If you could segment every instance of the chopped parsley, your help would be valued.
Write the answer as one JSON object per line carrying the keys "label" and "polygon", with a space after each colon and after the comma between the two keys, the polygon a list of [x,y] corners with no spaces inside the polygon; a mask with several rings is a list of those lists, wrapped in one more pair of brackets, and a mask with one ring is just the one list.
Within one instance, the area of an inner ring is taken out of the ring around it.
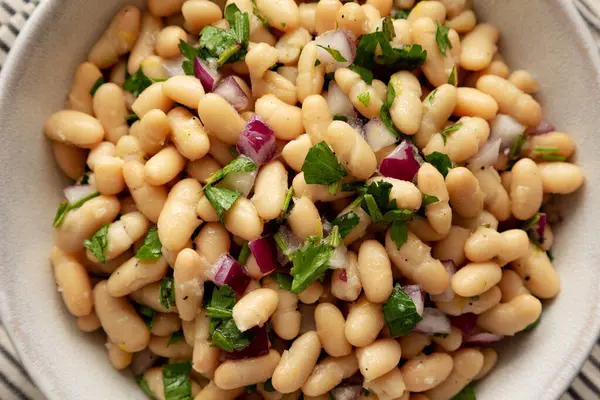
{"label": "chopped parsley", "polygon": [[[83,198],[72,204],[70,204],[66,201],[62,201],[59,205],[58,209],[53,222],[53,227],[58,228],[62,223],[65,217],[68,212],[74,209],[80,208],[83,204],[92,199],[99,196],[101,193],[95,192]],[[82,182],[86,179],[87,175],[84,175]]]}
{"label": "chopped parsley", "polygon": [[279,284],[279,288],[284,290],[291,291],[292,289],[293,276],[283,273],[279,272],[275,272],[270,275],[270,276],[273,280]]}
{"label": "chopped parsley", "polygon": [[471,384],[469,384],[453,397],[449,400],[476,400],[476,397]]}
{"label": "chopped parsley", "polygon": [[385,99],[380,110],[380,117],[382,121],[389,131],[390,131],[397,137],[406,137],[398,130],[394,124],[390,114],[390,108],[391,108],[396,96],[396,92],[394,86],[391,81],[390,81]]}
{"label": "chopped parsley", "polygon": [[159,238],[157,228],[152,226],[148,231],[143,244],[141,248],[137,251],[135,257],[139,259],[150,260],[154,260],[158,259],[162,255],[161,251],[162,245]]}
{"label": "chopped parsley", "polygon": [[154,320],[156,315],[156,311],[154,309],[144,306],[140,305],[136,305],[136,310],[143,320],[148,328],[148,329],[152,329],[154,325]]}
{"label": "chopped parsley", "polygon": [[528,332],[532,330],[538,326],[541,321],[541,313],[540,316],[532,323],[527,326],[524,330],[524,331]]}
{"label": "chopped parsley", "polygon": [[266,29],[270,29],[270,25],[266,19],[260,12],[257,5],[256,4],[256,0],[252,0],[253,12],[253,13],[260,21]]}
{"label": "chopped parsley", "polygon": [[302,171],[307,184],[315,184],[328,185],[336,183],[347,175],[346,171],[328,145],[324,140],[311,148],[308,152],[302,167]]}
{"label": "chopped parsley", "polygon": [[209,177],[207,178],[205,187],[212,185],[221,180],[231,173],[246,172],[250,172],[256,170],[257,168],[256,164],[248,157],[243,156],[237,158],[233,160],[223,168],[217,171]]}
{"label": "chopped parsley", "polygon": [[337,115],[337,114],[333,116],[333,120],[335,121],[339,121],[348,122],[348,118],[347,117],[342,115]]}
{"label": "chopped parsley", "polygon": [[153,400],[157,399],[156,398],[150,388],[146,380],[139,376],[136,380],[138,385],[139,385],[143,392]]}
{"label": "chopped parsley", "polygon": [[411,10],[406,10],[393,8],[391,14],[393,19],[407,19],[409,15]]}
{"label": "chopped parsley", "polygon": [[448,84],[455,86],[457,86],[457,79],[456,70],[456,66],[454,65],[452,69],[448,80]]}
{"label": "chopped parsley", "polygon": [[437,197],[422,193],[422,206],[426,206],[434,203],[439,202],[439,199]]}
{"label": "chopped parsley", "polygon": [[295,253],[292,261],[293,265],[290,272],[293,277],[291,291],[296,294],[300,293],[310,286],[314,281],[321,278],[329,267],[328,263],[333,250],[328,244],[322,243],[318,243],[318,240],[311,240],[309,239],[305,245]]}
{"label": "chopped parsley", "polygon": [[182,39],[181,39],[179,43],[179,49],[181,54],[187,59],[183,61],[182,68],[186,75],[195,75],[194,68],[194,60],[198,53],[198,49],[197,49]]}
{"label": "chopped parsley", "polygon": [[394,221],[391,226],[390,233],[390,237],[395,243],[398,249],[407,242],[408,236],[408,229],[405,223],[398,221]]}
{"label": "chopped parsley", "polygon": [[433,104],[433,103],[435,99],[435,95],[437,94],[438,88],[435,88],[428,97],[429,104]]}
{"label": "chopped parsley", "polygon": [[336,62],[347,62],[347,59],[343,57],[339,50],[332,48],[329,46],[326,47],[321,45],[317,45],[317,47],[319,47],[323,49],[329,53]]}
{"label": "chopped parsley", "polygon": [[368,107],[370,103],[370,93],[368,92],[363,92],[357,96],[358,101],[364,105],[366,107]]}
{"label": "chopped parsley", "polygon": [[124,117],[125,121],[129,123],[132,123],[138,120],[139,120],[139,116],[137,114],[133,113],[131,114],[129,114]]}
{"label": "chopped parsley", "polygon": [[228,352],[238,351],[248,346],[252,339],[252,335],[247,332],[242,333],[237,327],[232,317],[232,311],[236,301],[236,295],[232,288],[226,284],[222,286],[214,288],[209,301],[206,306],[207,317],[210,317],[210,332],[212,345]]}
{"label": "chopped parsley", "polygon": [[84,246],[89,249],[92,253],[102,264],[106,264],[106,258],[104,252],[108,244],[108,232],[110,223],[103,226],[92,236],[91,240],[84,240]]}
{"label": "chopped parsley", "polygon": [[273,386],[271,378],[269,378],[264,384],[264,391],[267,392],[275,392],[275,388]]}
{"label": "chopped parsley", "polygon": [[231,287],[227,285],[223,285],[223,286],[215,288],[212,293],[210,303],[206,307],[206,313],[210,318],[221,319],[225,319],[232,318],[232,309],[236,302],[236,294]]}
{"label": "chopped parsley", "polygon": [[245,265],[251,253],[250,248],[249,250],[248,242],[245,242],[242,248],[238,257],[238,261],[241,265]]}
{"label": "chopped parsley", "polygon": [[365,68],[359,66],[355,64],[351,64],[348,68],[353,71],[359,74],[364,81],[368,84],[371,85],[374,78],[373,73],[369,70]]}
{"label": "chopped parsley", "polygon": [[449,29],[438,22],[436,22],[436,42],[439,49],[442,55],[446,56],[446,52],[448,48],[452,49],[453,47],[451,42],[448,37]]}
{"label": "chopped parsley", "polygon": [[340,237],[344,238],[351,232],[353,228],[357,226],[360,220],[357,214],[353,211],[349,211],[348,213],[338,216],[330,223],[334,226],[338,226]]}
{"label": "chopped parsley", "polygon": [[221,222],[224,222],[224,213],[232,207],[235,202],[242,194],[242,193],[238,191],[225,188],[218,187],[214,187],[209,185],[204,187],[204,192],[207,198],[215,210]]}
{"label": "chopped parsley", "polygon": [[189,376],[191,372],[191,364],[188,360],[180,363],[166,364],[162,366],[164,393],[165,400],[191,400],[191,381]]}
{"label": "chopped parsley", "polygon": [[509,160],[513,162],[519,159],[521,155],[521,152],[522,148],[526,141],[526,136],[522,134],[518,136],[517,137],[510,149],[508,156]]}
{"label": "chopped parsley", "polygon": [[559,148],[553,147],[537,147],[532,151],[546,161],[566,161],[566,157],[559,155]]}
{"label": "chopped parsley", "polygon": [[172,334],[167,345],[167,347],[171,345],[184,339],[184,336],[183,331],[180,330]]}
{"label": "chopped parsley", "polygon": [[462,123],[456,123],[446,128],[440,133],[443,139],[444,144],[448,143],[447,142],[447,136],[448,136],[457,131],[462,127]]}
{"label": "chopped parsley", "polygon": [[141,67],[136,73],[132,74],[127,74],[126,79],[123,85],[123,89],[131,93],[136,97],[140,95],[143,91],[153,84],[153,81],[143,73]]}
{"label": "chopped parsley", "polygon": [[400,284],[397,282],[392,293],[383,307],[384,318],[390,332],[390,336],[394,338],[408,334],[423,318],[418,313],[415,305],[413,301],[401,288]]}
{"label": "chopped parsley", "polygon": [[175,294],[174,281],[173,277],[163,277],[160,287],[159,294],[159,300],[161,305],[168,309],[175,306]]}
{"label": "chopped parsley", "polygon": [[99,77],[94,83],[89,93],[90,93],[91,96],[94,96],[96,92],[99,88],[101,86],[105,83],[105,80],[102,78],[104,77]]}
{"label": "chopped parsley", "polygon": [[431,164],[445,177],[448,173],[449,169],[451,169],[453,165],[451,160],[446,154],[438,152],[434,152],[425,156],[425,160]]}

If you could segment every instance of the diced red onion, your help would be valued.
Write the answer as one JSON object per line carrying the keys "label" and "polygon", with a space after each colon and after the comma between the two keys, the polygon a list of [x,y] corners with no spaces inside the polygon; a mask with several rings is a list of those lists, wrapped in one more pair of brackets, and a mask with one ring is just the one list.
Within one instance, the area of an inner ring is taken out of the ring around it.
{"label": "diced red onion", "polygon": [[63,189],[63,193],[69,204],[73,204],[82,199],[98,191],[94,184],[86,184],[84,185],[74,185],[68,186]]}
{"label": "diced red onion", "polygon": [[423,161],[419,155],[418,151],[410,141],[406,140],[400,143],[388,156],[383,159],[380,168],[380,173],[384,176],[412,182]]}
{"label": "diced red onion", "polygon": [[473,313],[467,313],[457,316],[451,316],[451,324],[460,330],[461,330],[464,336],[470,336],[476,327],[477,315]]}
{"label": "diced red onion", "polygon": [[419,315],[423,316],[424,310],[424,297],[422,292],[420,286],[416,285],[407,285],[401,287],[402,291],[411,298],[414,304]]}
{"label": "diced red onion", "polygon": [[347,267],[348,263],[347,250],[346,245],[341,244],[333,251],[329,261],[329,267],[332,269],[339,269]]}
{"label": "diced red onion", "polygon": [[147,348],[139,352],[134,353],[132,358],[131,369],[132,373],[136,376],[142,375],[148,369],[160,358]]}
{"label": "diced red onion", "polygon": [[491,166],[495,164],[498,160],[501,145],[502,141],[500,138],[492,139],[488,140],[480,149],[478,153],[468,162],[470,170],[476,170],[485,167]]}
{"label": "diced red onion", "polygon": [[418,323],[414,329],[415,331],[423,333],[432,335],[437,334],[449,334],[451,331],[451,324],[448,316],[441,311],[435,308],[426,307],[423,312],[423,320]]}
{"label": "diced red onion", "polygon": [[339,386],[330,391],[330,396],[335,400],[355,400],[359,397],[362,392],[362,387],[359,385],[353,385],[349,386]]}
{"label": "diced red onion", "polygon": [[[450,283],[447,288],[443,293],[435,295],[430,295],[431,301],[436,301],[447,302],[452,301],[455,296],[455,294]],[[452,260],[446,260],[441,262],[448,273],[450,281],[456,272],[456,266]]]}
{"label": "diced red onion", "polygon": [[222,97],[230,103],[238,112],[243,110],[247,108],[249,102],[248,98],[245,93],[237,82],[233,76],[228,76],[220,82],[212,92]]}
{"label": "diced red onion", "polygon": [[556,127],[550,122],[544,119],[536,126],[537,127],[527,129],[526,134],[531,135],[536,135],[545,134],[556,130]]}
{"label": "diced red onion", "polygon": [[544,237],[544,233],[547,222],[547,215],[544,213],[539,213],[539,219],[537,223],[531,227],[530,232],[531,232],[538,243],[543,243]]}
{"label": "diced red onion", "polygon": [[[317,46],[317,56],[320,62],[328,66],[327,71],[334,71],[339,68],[350,66],[354,61],[356,54],[356,45],[354,36],[351,32],[341,29],[327,32],[315,38],[315,43]],[[335,60],[333,56],[326,50],[320,46],[337,50],[346,61],[341,62]]]}
{"label": "diced red onion", "polygon": [[225,360],[234,360],[259,357],[268,354],[270,346],[268,336],[267,324],[265,324],[261,327],[255,327],[248,331],[255,337],[253,339],[247,347],[239,351],[229,352],[222,352],[223,358]]}
{"label": "diced red onion", "polygon": [[273,271],[277,268],[277,254],[276,245],[271,234],[249,242],[248,246],[252,254],[253,255],[260,270],[265,275]]}
{"label": "diced red onion", "polygon": [[211,65],[205,61],[198,57],[196,57],[194,63],[194,74],[201,82],[205,91],[207,92],[211,92],[221,77],[216,67]]}
{"label": "diced red onion", "polygon": [[390,131],[379,117],[375,117],[368,122],[364,127],[365,131],[365,138],[367,142],[373,151],[377,152],[385,147],[389,146],[397,142],[397,137]]}
{"label": "diced red onion", "polygon": [[343,269],[338,276],[341,281],[347,283],[347,269]]}
{"label": "diced red onion", "polygon": [[273,131],[263,119],[255,113],[250,117],[241,133],[237,143],[237,151],[241,154],[245,155],[250,158],[259,166],[273,159],[277,154],[278,150],[275,136]]}
{"label": "diced red onion", "polygon": [[228,173],[218,186],[223,187],[241,192],[244,196],[248,196],[252,189],[257,175],[258,170],[253,170],[255,171]]}
{"label": "diced red onion", "polygon": [[464,339],[464,344],[483,345],[487,345],[495,343],[503,339],[505,336],[484,332],[483,333],[479,333],[469,336]]}
{"label": "diced red onion", "polygon": [[229,253],[223,253],[217,260],[212,267],[213,282],[219,286],[228,285],[236,292],[240,295],[244,293],[250,281],[250,277],[245,272],[243,268],[236,259],[232,257]]}
{"label": "diced red onion", "polygon": [[508,115],[502,114],[498,114],[491,125],[491,131],[489,141],[493,141],[497,139],[501,139],[500,149],[510,148],[513,144],[517,137],[525,132],[526,127]]}
{"label": "diced red onion", "polygon": [[335,81],[336,80],[331,80],[329,84],[326,98],[331,114],[344,116],[349,119],[355,117],[355,112],[354,107],[349,98],[346,94],[344,94]]}
{"label": "diced red onion", "polygon": [[173,58],[165,59],[163,62],[163,66],[168,76],[170,77],[178,75],[186,75],[182,67],[183,63],[188,59],[181,55]]}

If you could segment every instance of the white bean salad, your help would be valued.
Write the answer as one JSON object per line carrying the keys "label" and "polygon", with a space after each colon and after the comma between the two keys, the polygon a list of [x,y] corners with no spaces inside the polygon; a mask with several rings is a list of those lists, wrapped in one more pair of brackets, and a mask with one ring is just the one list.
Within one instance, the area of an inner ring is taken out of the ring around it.
{"label": "white bean salad", "polygon": [[50,116],[43,127],[60,169],[76,183],[66,188],[54,221],[55,243],[50,256],[57,284],[65,304],[83,332],[104,331],[109,360],[116,369],[131,369],[143,391],[151,398],[163,400],[291,399],[322,400],[475,400],[474,385],[494,368],[498,354],[488,345],[533,328],[542,320],[542,301],[558,296],[561,282],[552,264],[553,224],[561,218],[549,210],[553,196],[574,193],[585,182],[582,169],[569,161],[576,151],[573,140],[546,120],[534,96],[539,86],[530,71],[509,69],[498,50],[499,28],[477,20],[469,0],[375,0],[359,1],[229,0],[218,4],[205,0],[148,0],[147,11],[124,5],[76,71],[65,109]]}

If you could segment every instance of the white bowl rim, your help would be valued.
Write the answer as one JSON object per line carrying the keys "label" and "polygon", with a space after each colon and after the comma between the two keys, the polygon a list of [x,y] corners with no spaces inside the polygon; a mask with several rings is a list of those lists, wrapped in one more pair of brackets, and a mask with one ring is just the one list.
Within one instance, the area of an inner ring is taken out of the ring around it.
{"label": "white bowl rim", "polygon": [[[45,0],[38,5],[19,34],[0,73],[0,106],[6,100],[8,81],[16,79],[24,72],[19,62],[26,49],[29,37],[35,37],[61,5],[61,0]],[[590,353],[600,334],[600,307],[594,304],[595,312],[588,323],[585,336],[580,337],[580,342],[575,352],[571,354],[570,362],[563,365],[554,376],[556,382],[544,393],[552,398],[558,399],[569,387],[571,383],[576,377]],[[9,328],[17,317],[11,309],[2,285],[0,285],[0,318],[9,338],[15,349],[21,362],[36,385],[44,394],[51,393],[54,386],[47,377],[34,367],[33,360],[29,358],[26,348],[26,342],[18,335]],[[594,66],[599,83],[600,81],[600,53],[589,29],[573,3],[569,1],[559,0],[554,3],[560,6],[576,30],[578,39],[583,42],[578,44],[584,46],[590,63]],[[0,269],[5,266],[0,265]]]}

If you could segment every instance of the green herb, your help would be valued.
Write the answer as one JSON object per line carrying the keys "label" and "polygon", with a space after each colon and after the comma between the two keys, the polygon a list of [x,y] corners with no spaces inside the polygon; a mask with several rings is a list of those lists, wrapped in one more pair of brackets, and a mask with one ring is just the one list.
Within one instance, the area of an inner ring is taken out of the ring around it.
{"label": "green herb", "polygon": [[481,225],[486,228],[490,228],[492,226],[488,223]]}
{"label": "green herb", "polygon": [[291,261],[292,257],[281,233],[280,232],[276,232],[273,236],[274,239],[277,245],[283,254]]}
{"label": "green herb", "polygon": [[336,121],[342,121],[347,122],[348,120],[348,118],[342,115],[337,115],[337,114],[333,116],[333,120]]}
{"label": "green herb", "polygon": [[252,393],[256,391],[257,389],[257,385],[255,384],[247,386],[246,387],[246,392],[248,393]]}
{"label": "green herb", "polygon": [[335,195],[338,191],[339,182],[334,182],[336,183],[329,184],[328,187],[328,193],[331,195]]}
{"label": "green herb", "polygon": [[401,289],[401,285],[397,282],[392,293],[383,307],[384,318],[388,327],[390,334],[390,336],[394,338],[408,334],[422,318],[418,313],[415,305],[412,299]]}
{"label": "green herb", "polygon": [[179,46],[180,53],[186,58],[182,65],[183,72],[187,75],[195,75],[194,68],[194,62],[195,58],[198,54],[198,49],[184,41],[185,40],[180,39]]}
{"label": "green herb", "polygon": [[304,172],[304,179],[307,184],[317,184],[328,185],[339,181],[347,175],[345,170],[336,157],[326,142],[322,141],[311,148],[308,152],[302,167],[302,172]]}
{"label": "green herb", "polygon": [[390,223],[397,221],[402,222],[410,221],[413,217],[414,213],[412,210],[403,209],[399,209],[401,210],[395,209],[397,210],[391,210],[385,213],[384,218],[383,216],[383,221]]}
{"label": "green herb", "polygon": [[554,261],[554,258],[550,250],[546,251],[546,253],[548,257],[551,262]]}
{"label": "green herb", "polygon": [[339,227],[339,233],[342,238],[346,237],[352,230],[355,226],[357,226],[360,220],[358,216],[355,212],[351,211],[339,216],[334,219],[331,224]]}
{"label": "green herb", "polygon": [[129,114],[124,117],[125,121],[132,123],[140,119],[139,118],[136,113],[131,113],[133,114]]}
{"label": "green herb", "polygon": [[383,220],[383,215],[377,204],[374,197],[370,194],[366,194],[363,198],[367,208],[367,210],[373,222],[378,222]]}
{"label": "green herb", "polygon": [[342,242],[342,238],[339,232],[339,226],[335,225],[333,225],[330,235],[328,237],[328,245],[333,248],[336,248],[340,246]]}
{"label": "green herb", "polygon": [[207,178],[206,182],[205,187],[212,185],[226,177],[229,173],[250,172],[256,170],[257,168],[256,164],[248,157],[238,157],[221,169],[217,171]]}
{"label": "green herb", "polygon": [[534,153],[538,154],[543,160],[550,161],[566,161],[566,157],[560,155],[559,153],[560,149],[556,147],[534,147]]}
{"label": "green herb", "polygon": [[522,134],[516,137],[516,139],[512,146],[508,155],[509,160],[514,161],[519,159],[521,155],[521,150],[526,141],[526,136]]}
{"label": "green herb", "polygon": [[361,79],[370,85],[372,82],[374,78],[373,73],[369,70],[365,68],[359,66],[355,64],[351,64],[348,68],[353,71],[357,73],[361,76]]}
{"label": "green herb", "polygon": [[237,327],[233,319],[227,319],[215,326],[211,335],[211,339],[213,347],[217,347],[229,352],[242,350],[248,346],[253,338],[249,332],[241,332]]}
{"label": "green herb", "polygon": [[452,44],[448,36],[449,30],[450,29],[436,22],[436,42],[439,49],[442,54],[446,57],[446,52],[447,48],[453,49]]}
{"label": "green herb", "polygon": [[270,25],[266,19],[260,12],[256,4],[256,0],[252,0],[253,10],[254,15],[258,18],[265,28],[270,29]]}
{"label": "green herb", "polygon": [[293,277],[290,275],[278,272],[273,272],[270,276],[273,280],[279,284],[279,288],[284,290],[291,291],[292,287]]}
{"label": "green herb", "polygon": [[436,90],[433,90],[429,96],[429,104],[433,104],[434,100],[438,90],[438,88],[434,89]]}
{"label": "green herb", "polygon": [[527,326],[524,330],[524,331],[528,332],[532,330],[538,326],[541,321],[541,313],[540,316],[532,323]]}
{"label": "green herb", "polygon": [[251,253],[250,248],[249,250],[248,242],[245,242],[242,248],[238,257],[238,261],[241,265],[245,265]]}
{"label": "green herb", "polygon": [[541,157],[543,160],[548,161],[557,161],[562,162],[566,161],[566,157],[558,155],[544,154],[542,154]]}
{"label": "green herb", "polygon": [[271,378],[269,378],[264,384],[264,391],[267,392],[275,392],[275,388],[273,387]]}
{"label": "green herb", "polygon": [[277,68],[281,67],[285,65],[281,63],[276,63],[270,68],[268,69],[275,72],[279,69]]}
{"label": "green herb", "polygon": [[100,195],[101,193],[95,192],[79,200],[73,204],[70,204],[66,201],[62,201],[59,205],[58,209],[53,222],[53,227],[58,228],[62,223],[65,217],[68,212],[74,209],[80,208],[84,203]]}
{"label": "green herb", "polygon": [[436,333],[432,335],[435,337],[442,338],[446,338],[450,335],[447,333]]}
{"label": "green herb", "polygon": [[180,363],[168,364],[163,365],[162,370],[163,376],[164,396],[166,400],[191,400],[191,381],[189,377],[191,370],[191,364],[188,360]]}
{"label": "green herb", "polygon": [[293,258],[293,266],[290,272],[293,277],[292,288],[292,292],[297,294],[303,291],[311,285],[316,280],[322,277],[329,267],[328,262],[332,253],[332,248],[326,244],[317,244],[309,239],[304,246],[296,252]]}
{"label": "green herb", "polygon": [[370,391],[368,389],[364,389],[363,387],[363,392],[364,396],[368,397],[369,395],[370,397]]}
{"label": "green herb", "polygon": [[471,384],[469,384],[453,397],[449,400],[476,400],[476,397]]}
{"label": "green herb", "polygon": [[356,181],[358,182],[343,183],[341,187],[341,191],[344,192],[354,192],[359,191],[365,187],[365,183],[360,181]]}
{"label": "green herb", "polygon": [[232,207],[235,202],[242,194],[241,192],[234,190],[218,187],[209,186],[205,186],[204,191],[207,198],[215,210],[220,220],[223,224],[224,218],[224,213]]}
{"label": "green herb", "polygon": [[89,175],[88,173],[84,173],[80,179],[80,180],[79,184],[84,185],[89,184]]}
{"label": "green herb", "polygon": [[539,222],[540,218],[541,218],[539,213],[538,213],[531,218],[525,221],[521,227],[521,229],[527,231],[529,230]]}
{"label": "green herb", "polygon": [[390,114],[390,109],[395,99],[396,95],[395,88],[391,80],[388,85],[388,89],[387,93],[386,98],[380,110],[380,117],[388,129],[390,131],[397,137],[405,137],[396,127],[394,124]]}
{"label": "green herb", "polygon": [[440,133],[443,139],[444,144],[446,144],[447,140],[447,136],[448,136],[457,131],[462,127],[462,123],[456,123],[446,128]]}
{"label": "green herb", "polygon": [[370,103],[370,93],[368,92],[363,92],[357,96],[357,99],[366,107],[368,107]]}
{"label": "green herb", "polygon": [[99,87],[103,85],[105,82],[106,81],[102,78],[104,77],[99,77],[95,82],[92,87],[89,93],[90,93],[91,96],[94,96]]}
{"label": "green herb", "polygon": [[183,331],[180,330],[172,334],[167,345],[167,347],[171,345],[184,339],[184,336]]}
{"label": "green herb", "polygon": [[148,328],[148,329],[152,329],[154,325],[154,320],[156,315],[156,311],[154,309],[144,306],[138,305],[140,306],[136,306],[136,309],[145,323]]}
{"label": "green herb", "polygon": [[317,59],[314,64],[315,67],[319,67],[317,66],[321,65],[321,61],[318,59]]}
{"label": "green herb", "polygon": [[158,259],[162,255],[161,251],[162,247],[158,234],[158,231],[156,227],[153,227],[149,229],[142,246],[136,253],[135,257],[139,259],[150,260],[154,260]]}
{"label": "green herb", "polygon": [[335,61],[340,62],[347,62],[347,59],[342,56],[340,52],[336,49],[332,48],[329,46],[326,47],[321,45],[317,45],[317,47],[319,47],[323,49],[329,53],[333,58]]}
{"label": "green herb", "polygon": [[455,86],[457,86],[457,85],[456,66],[453,66],[451,73],[449,77],[448,84]]}
{"label": "green herb", "polygon": [[478,296],[473,296],[469,298],[469,301],[474,302],[478,301],[479,299],[480,301],[480,296],[476,295]]}
{"label": "green herb", "polygon": [[396,37],[395,30],[392,18],[384,18],[382,22],[381,30],[383,33],[385,38],[389,41]]}
{"label": "green herb", "polygon": [[140,95],[143,91],[153,84],[153,81],[143,73],[141,67],[137,72],[131,75],[128,74],[125,81],[123,85],[123,89],[131,93],[136,97]]}
{"label": "green herb", "polygon": [[287,192],[282,208],[282,212],[284,215],[287,214],[288,211],[294,194],[294,190],[293,187],[290,187]]}
{"label": "green herb", "polygon": [[396,221],[391,225],[390,232],[390,238],[395,242],[397,249],[401,249],[402,245],[406,243],[408,238],[408,229],[406,223],[401,221]]}
{"label": "green herb", "polygon": [[106,264],[106,258],[104,252],[108,244],[108,232],[110,223],[103,226],[92,236],[91,240],[84,240],[84,246],[89,249],[92,253],[102,264]]}
{"label": "green herb", "polygon": [[539,154],[550,153],[548,154],[558,153],[560,149],[556,147],[536,147],[535,149],[534,147],[534,152]]}
{"label": "green herb", "polygon": [[362,191],[364,195],[372,195],[375,201],[376,205],[381,211],[381,213],[384,213],[391,209],[395,209],[395,200],[391,206],[390,203],[390,195],[392,187],[392,184],[384,181],[380,180],[373,182],[363,189]]}
{"label": "green herb", "polygon": [[232,288],[226,284],[222,286],[214,289],[211,296],[210,301],[206,307],[206,313],[210,318],[219,319],[225,319],[232,318],[232,310],[236,302],[236,295]]}
{"label": "green herb", "polygon": [[439,202],[439,199],[437,197],[429,195],[422,193],[422,206],[426,206],[434,203]]}
{"label": "green herb", "polygon": [[395,9],[394,7],[391,14],[393,19],[407,19],[409,15],[411,10]]}
{"label": "green herb", "polygon": [[446,154],[438,152],[434,152],[430,154],[425,156],[425,160],[434,166],[445,178],[448,173],[448,169],[452,168],[452,163],[450,159]]}
{"label": "green herb", "polygon": [[160,287],[159,294],[159,300],[161,305],[168,309],[175,305],[175,293],[174,282],[173,277],[163,277]]}
{"label": "green herb", "polygon": [[283,22],[280,24],[282,28],[284,28],[288,25],[287,24]]}
{"label": "green herb", "polygon": [[136,379],[137,383],[145,394],[151,398],[149,399],[155,400],[156,398],[150,388],[147,382],[144,378],[140,376]]}

